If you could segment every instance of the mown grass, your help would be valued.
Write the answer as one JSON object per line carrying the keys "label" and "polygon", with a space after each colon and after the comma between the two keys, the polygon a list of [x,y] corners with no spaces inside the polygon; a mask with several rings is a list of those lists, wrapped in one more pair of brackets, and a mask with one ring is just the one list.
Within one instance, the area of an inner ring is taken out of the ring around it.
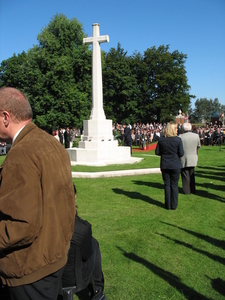
{"label": "mown grass", "polygon": [[[163,182],[160,174],[110,178],[88,179],[77,178],[73,180],[77,187],[78,195],[77,199],[79,214],[93,224],[93,235],[99,240],[102,256],[102,261],[105,278],[105,295],[109,299],[225,299],[225,242],[224,238],[225,232],[225,185],[224,181],[225,171],[225,147],[223,146],[220,152],[218,147],[202,147],[199,151],[199,161],[196,170],[196,195],[182,195],[182,184],[180,178],[179,185],[179,202],[177,210],[173,211],[164,210],[164,197]],[[144,161],[147,167],[159,167],[159,159],[147,155]]]}
{"label": "mown grass", "polygon": [[[107,178],[88,179],[84,178],[73,178],[78,194],[77,201],[79,215],[90,222],[92,226],[93,234],[100,243],[103,270],[105,278],[105,294],[108,299],[206,299],[225,299],[225,207],[225,146],[222,146],[221,152],[219,147],[202,147],[199,151],[199,160],[196,169],[196,195],[183,195],[181,178],[179,184],[179,198],[177,211],[169,211],[164,209],[164,196],[163,181],[160,174]],[[119,166],[123,169],[143,166],[144,168],[159,167],[159,157],[145,156],[144,160],[140,164]],[[85,167],[83,171],[94,171],[89,167]],[[106,167],[93,170],[103,171]],[[146,154],[154,155],[154,151]],[[75,167],[77,171],[82,169]],[[115,166],[109,166],[114,168],[119,169]]]}

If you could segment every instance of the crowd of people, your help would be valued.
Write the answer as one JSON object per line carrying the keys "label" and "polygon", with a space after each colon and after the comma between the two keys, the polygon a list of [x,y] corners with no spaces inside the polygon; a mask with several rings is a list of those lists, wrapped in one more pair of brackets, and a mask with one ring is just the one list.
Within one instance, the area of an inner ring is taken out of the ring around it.
{"label": "crowd of people", "polygon": [[[132,146],[142,146],[142,150],[147,146],[145,145],[158,141],[160,137],[164,136],[164,132],[167,124],[165,123],[134,123],[133,125],[127,124],[130,128],[132,141]],[[192,131],[198,134],[200,139],[201,145],[208,145],[210,146],[215,145],[219,145],[225,142],[225,134],[222,129],[221,125],[213,124],[209,125],[208,123],[201,127],[197,127],[196,125],[192,124]],[[115,136],[123,136],[124,132],[124,127],[122,124],[114,123],[113,126],[113,131]],[[181,124],[178,124],[178,135],[183,133]]]}
{"label": "crowd of people", "polygon": [[[146,123],[138,122],[133,124],[124,124],[114,123],[112,128],[113,134],[120,142],[120,144],[131,146],[131,154],[132,152],[132,146],[139,146],[144,150],[148,144],[158,142],[159,138],[163,136],[167,123],[158,123],[154,122]],[[225,135],[222,129],[221,125],[214,124],[209,125],[208,123],[201,127],[197,127],[196,125],[192,125],[192,131],[198,134],[200,139],[201,145],[209,146],[218,145],[225,142]],[[81,129],[73,127],[71,128],[67,127],[53,130],[52,135],[58,140],[67,148],[71,148],[77,140],[82,134]],[[181,124],[178,124],[178,135],[182,133],[182,128]],[[131,140],[124,139],[126,135],[128,130],[131,137]]]}
{"label": "crowd of people", "polygon": [[65,128],[61,127],[60,129],[53,130],[52,135],[63,145],[65,145],[65,148],[70,148],[74,145],[72,144],[77,141],[77,139],[81,134],[81,132],[79,128],[77,129],[74,127],[70,128],[68,127],[67,126],[65,130]]}

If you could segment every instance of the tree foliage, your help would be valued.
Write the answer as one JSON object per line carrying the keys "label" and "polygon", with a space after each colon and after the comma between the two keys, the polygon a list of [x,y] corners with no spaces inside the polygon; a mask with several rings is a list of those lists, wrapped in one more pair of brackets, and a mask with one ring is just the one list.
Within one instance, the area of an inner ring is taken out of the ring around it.
{"label": "tree foliage", "polygon": [[170,115],[176,115],[180,108],[183,112],[187,110],[190,102],[191,95],[189,95],[189,91],[190,87],[187,83],[186,71],[184,64],[187,58],[187,55],[178,52],[177,50],[171,53],[169,51],[169,46],[162,46],[157,49],[154,47],[147,49],[144,53],[144,67],[143,69],[146,75],[145,78],[146,82],[145,86],[147,89],[145,93],[145,103],[149,103],[149,107],[153,115],[155,115],[158,121],[170,119]]}
{"label": "tree foliage", "polygon": [[225,106],[220,104],[218,98],[213,99],[215,100],[204,98],[200,98],[195,101],[195,106],[193,109],[189,108],[190,121],[200,123],[210,122],[211,120],[211,115],[216,111],[218,112],[220,116],[225,110]]}
{"label": "tree foliage", "polygon": [[44,28],[37,38],[39,43],[27,52],[3,62],[0,71],[0,81],[1,85],[13,86],[21,89],[27,95],[33,109],[34,117],[34,122],[40,127],[49,130],[55,127],[70,125],[82,126],[83,119],[88,118],[91,108],[91,52],[87,47],[83,45],[83,39],[84,35],[82,25],[75,19],[69,20],[63,15],[56,15],[51,21],[48,26]]}
{"label": "tree foliage", "polygon": [[117,49],[111,48],[109,52],[105,56],[105,60],[103,72],[103,83],[105,111],[107,117],[112,119],[117,122],[128,122],[136,120],[138,115],[137,106],[139,92],[135,75],[131,70],[130,63],[130,59],[119,43]]}

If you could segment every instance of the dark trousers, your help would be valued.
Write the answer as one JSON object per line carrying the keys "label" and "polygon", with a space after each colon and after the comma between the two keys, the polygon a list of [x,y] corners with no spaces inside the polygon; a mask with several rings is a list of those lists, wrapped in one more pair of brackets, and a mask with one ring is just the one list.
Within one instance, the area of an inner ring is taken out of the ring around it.
{"label": "dark trousers", "polygon": [[18,286],[16,287],[9,287],[9,291],[10,299],[13,300],[52,300],[63,299],[61,295],[62,295],[62,287],[61,278],[63,273],[64,267],[63,268],[56,272],[40,280],[30,284]]}
{"label": "dark trousers", "polygon": [[132,156],[132,141],[124,141],[124,146],[129,146],[130,148],[130,152]]}
{"label": "dark trousers", "polygon": [[165,201],[165,205],[166,209],[176,209],[178,205],[178,184],[180,173],[180,169],[163,169],[162,171],[162,175],[164,182]]}
{"label": "dark trousers", "polygon": [[184,194],[196,193],[195,184],[195,178],[194,167],[187,167],[182,169],[181,170],[181,174],[183,189]]}

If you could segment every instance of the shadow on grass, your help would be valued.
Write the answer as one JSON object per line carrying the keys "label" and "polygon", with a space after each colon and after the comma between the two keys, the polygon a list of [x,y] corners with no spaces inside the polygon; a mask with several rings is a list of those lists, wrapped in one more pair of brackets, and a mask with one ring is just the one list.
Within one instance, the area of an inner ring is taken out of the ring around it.
{"label": "shadow on grass", "polygon": [[117,194],[124,195],[130,198],[130,199],[141,200],[153,205],[155,205],[159,207],[165,208],[164,204],[149,197],[142,194],[138,192],[133,192],[125,191],[121,189],[115,188],[113,188],[112,191]]}
{"label": "shadow on grass", "polygon": [[202,166],[197,166],[197,169],[206,169],[206,171],[211,170],[213,170],[224,171],[225,165],[223,165],[219,167]]}
{"label": "shadow on grass", "polygon": [[206,171],[199,170],[195,170],[195,176],[198,177],[205,178],[213,180],[217,180],[222,181],[224,177],[224,172],[214,172],[210,173]]}
{"label": "shadow on grass", "polygon": [[225,241],[216,239],[203,234],[194,232],[194,231],[183,228],[166,222],[162,221],[160,221],[161,223],[177,228],[186,232],[189,234],[190,234],[207,242],[211,244],[224,250],[225,250]]}
{"label": "shadow on grass", "polygon": [[206,183],[208,184],[202,183],[196,183],[196,185],[197,185],[204,188],[213,189],[219,191],[217,190],[224,191],[225,191],[225,185],[218,185],[211,183]]}
{"label": "shadow on grass", "polygon": [[[196,195],[201,197],[218,201],[225,203],[225,199],[221,197],[207,191],[201,190],[197,190],[196,193]],[[133,180],[133,183],[140,186],[144,185],[150,187],[156,188],[162,190],[164,190],[164,184],[162,183],[146,181]],[[225,190],[225,186],[221,185],[213,185],[212,183],[210,187],[208,183],[207,186],[208,187],[212,189],[213,188],[216,190]],[[184,194],[183,191],[184,190],[180,187],[178,187],[179,194]],[[206,185],[204,184],[196,183],[196,186],[206,187]]]}
{"label": "shadow on grass", "polygon": [[[215,200],[220,202],[225,203],[225,199],[221,197],[207,191],[203,190],[198,190],[197,188],[196,193],[196,195],[204,198],[208,198],[210,200]],[[200,184],[196,183],[196,187],[197,186]]]}
{"label": "shadow on grass", "polygon": [[198,249],[194,247],[190,244],[180,241],[176,239],[174,239],[164,234],[156,233],[157,234],[170,240],[175,242],[177,244],[183,246],[192,250],[203,255],[207,256],[209,258],[222,264],[225,265],[225,258],[223,258],[217,255],[212,254],[206,251],[199,249]]}
{"label": "shadow on grass", "polygon": [[162,183],[155,182],[145,181],[133,180],[133,183],[140,186],[144,185],[150,187],[156,188],[162,190],[164,190],[164,184]]}
{"label": "shadow on grass", "polygon": [[[221,197],[207,191],[203,190],[196,189],[198,190],[196,190],[196,195],[203,198],[210,200],[215,200],[220,202],[225,203],[225,199]],[[181,194],[185,195],[183,191],[183,188],[179,187],[178,188],[179,194]],[[206,187],[206,185],[202,184],[196,183],[196,186]],[[214,189],[218,190],[224,190],[219,186],[220,187]]]}
{"label": "shadow on grass", "polygon": [[211,280],[211,284],[214,289],[215,290],[222,295],[225,296],[225,281],[220,278],[213,279],[209,278]]}
{"label": "shadow on grass", "polygon": [[118,245],[117,248],[122,252],[124,256],[140,264],[141,264],[150,270],[169,284],[175,288],[181,293],[188,299],[208,300],[209,298],[206,297],[184,284],[180,281],[180,278],[169,272],[157,266],[143,258],[131,252],[126,252],[121,248]]}

